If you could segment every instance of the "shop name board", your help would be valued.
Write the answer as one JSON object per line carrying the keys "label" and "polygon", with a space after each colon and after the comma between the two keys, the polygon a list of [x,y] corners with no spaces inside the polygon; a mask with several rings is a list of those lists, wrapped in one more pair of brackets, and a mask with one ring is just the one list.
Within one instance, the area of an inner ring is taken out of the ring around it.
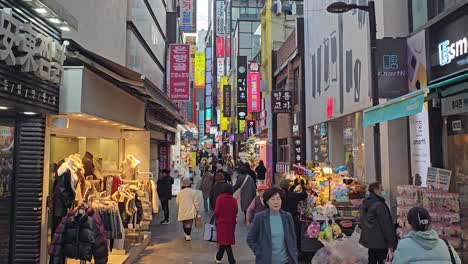
{"label": "shop name board", "polygon": [[224,0],[220,0],[222,1],[216,1],[216,33],[219,37],[219,35],[224,35],[225,31],[226,31],[226,27],[225,12],[226,8]]}
{"label": "shop name board", "polygon": [[[449,40],[445,40],[438,44],[439,63],[440,67],[451,63],[455,58],[468,54],[468,41],[467,37],[463,37],[465,38],[458,40],[454,42],[452,42]],[[464,60],[463,62],[456,62],[459,63],[468,64],[468,60]]]}
{"label": "shop name board", "polygon": [[300,136],[295,136],[297,137],[293,137],[294,147],[294,164],[302,164],[303,162],[302,158],[303,154],[301,138]]}
{"label": "shop name board", "polygon": [[22,99],[20,100],[25,100],[34,101],[52,106],[58,106],[58,99],[57,95],[51,94],[37,88],[37,86],[31,86],[25,83],[24,84],[20,84],[7,79],[0,79],[0,94],[8,96],[12,96]]}
{"label": "shop name board", "polygon": [[442,102],[441,106],[442,110],[442,115],[445,116],[455,115],[463,113],[468,112],[468,93],[464,93],[458,95],[442,98]]}
{"label": "shop name board", "polygon": [[460,12],[459,15],[455,15],[450,18],[450,21],[443,23],[437,23],[429,28],[428,40],[429,44],[430,72],[429,76],[431,81],[437,80],[460,72],[466,71],[468,67],[468,26],[468,12]]}
{"label": "shop name board", "polygon": [[4,62],[9,66],[19,66],[22,72],[31,73],[43,80],[58,84],[62,83],[63,73],[63,64],[65,60],[65,45],[61,44],[52,38],[39,33],[35,31],[30,23],[22,23],[16,19],[2,8],[0,11],[0,35],[2,38],[2,44],[0,50],[0,61]]}
{"label": "shop name board", "polygon": [[170,46],[169,75],[170,97],[173,101],[178,102],[185,102],[189,101],[190,97],[189,87],[190,75],[189,77],[190,69],[190,45],[183,45],[171,44]]}
{"label": "shop name board", "polygon": [[[245,121],[247,114],[247,102],[248,104],[247,95],[247,56],[238,56],[237,61],[237,89],[238,87],[237,94],[237,119],[240,121]],[[240,131],[244,131],[245,127],[245,122],[239,122],[239,127]]]}
{"label": "shop name board", "polygon": [[224,85],[223,90],[223,116],[226,117],[231,117],[231,85]]}
{"label": "shop name board", "polygon": [[291,104],[292,95],[291,91],[275,91],[273,92],[272,101],[272,107],[273,113],[290,113],[292,110],[292,102]]}
{"label": "shop name board", "polygon": [[188,32],[194,31],[194,16],[193,1],[191,0],[181,0],[180,3],[180,20],[181,18],[179,29],[182,31],[190,31]]}
{"label": "shop name board", "polygon": [[396,38],[394,39],[379,39],[377,42],[377,69],[378,77],[379,97],[390,99],[398,97],[409,92],[407,87],[408,81],[407,46],[406,38]]}

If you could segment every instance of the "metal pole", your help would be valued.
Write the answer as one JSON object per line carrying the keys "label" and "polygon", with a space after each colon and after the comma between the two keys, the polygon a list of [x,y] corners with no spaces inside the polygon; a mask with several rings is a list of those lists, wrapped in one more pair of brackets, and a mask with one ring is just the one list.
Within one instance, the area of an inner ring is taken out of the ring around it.
{"label": "metal pole", "polygon": [[[379,105],[379,96],[378,77],[376,61],[377,37],[377,33],[375,11],[375,1],[369,1],[368,4],[369,19],[370,35],[371,57],[372,89],[372,102],[373,106]],[[376,181],[382,181],[381,168],[381,157],[380,134],[380,124],[376,123],[373,128],[374,140],[374,154]]]}

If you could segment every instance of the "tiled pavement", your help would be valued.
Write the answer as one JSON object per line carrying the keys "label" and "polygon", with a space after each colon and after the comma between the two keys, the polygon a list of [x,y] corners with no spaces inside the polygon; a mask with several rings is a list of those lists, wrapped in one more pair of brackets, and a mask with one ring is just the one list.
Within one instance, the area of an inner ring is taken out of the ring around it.
{"label": "tiled pavement", "polygon": [[[203,229],[194,229],[192,233],[192,241],[189,242],[185,241],[181,224],[177,222],[177,209],[174,198],[170,202],[170,219],[171,223],[168,225],[160,225],[159,223],[162,219],[162,213],[158,214],[157,218],[153,222],[152,229],[152,239],[151,243],[142,254],[137,263],[144,264],[156,263],[173,264],[199,264],[214,263],[214,258],[217,248],[216,243],[203,241]],[[236,244],[232,247],[238,264],[246,264],[255,263],[254,256],[245,241],[247,233],[242,212],[238,217],[238,223],[236,229]],[[204,214],[205,222],[209,221],[210,214]],[[223,259],[223,263],[228,263],[226,254]]]}

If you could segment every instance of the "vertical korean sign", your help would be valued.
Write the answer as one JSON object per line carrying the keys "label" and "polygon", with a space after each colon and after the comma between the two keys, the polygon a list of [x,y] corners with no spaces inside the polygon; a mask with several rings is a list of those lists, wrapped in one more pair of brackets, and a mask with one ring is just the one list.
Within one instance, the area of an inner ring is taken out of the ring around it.
{"label": "vertical korean sign", "polygon": [[205,53],[203,52],[197,52],[195,55],[195,69],[194,84],[194,88],[202,89],[205,88]]}
{"label": "vertical korean sign", "polygon": [[189,87],[190,83],[189,79],[190,61],[190,46],[188,45],[170,44],[169,74],[170,98],[176,102],[185,102],[189,101],[190,97],[190,91]]}
{"label": "vertical korean sign", "polygon": [[249,71],[248,74],[248,105],[247,103],[248,108],[248,112],[260,112],[260,73],[257,71]]}
{"label": "vertical korean sign", "polygon": [[223,90],[223,105],[222,105],[224,117],[231,117],[231,85],[224,85]]}
{"label": "vertical korean sign", "polygon": [[182,31],[186,31],[190,32],[194,31],[193,24],[194,26],[194,16],[193,1],[191,0],[180,0],[180,15],[179,13],[180,20],[180,24],[179,29]]}
{"label": "vertical korean sign", "polygon": [[[245,121],[247,114],[247,56],[237,56],[237,89],[238,87],[237,94],[237,118],[239,121],[239,129],[245,128]],[[238,131],[243,132],[243,129]]]}
{"label": "vertical korean sign", "polygon": [[225,115],[224,110],[224,99],[225,101],[224,94],[224,90],[226,87],[228,83],[228,79],[227,76],[223,76],[221,77],[220,88],[220,112],[220,130],[225,131],[229,130],[228,129],[228,119]]}
{"label": "vertical korean sign", "polygon": [[217,0],[216,3],[216,32],[217,36],[223,36],[225,32],[225,25],[226,27],[225,18],[225,12],[226,8],[225,4],[225,0]]}

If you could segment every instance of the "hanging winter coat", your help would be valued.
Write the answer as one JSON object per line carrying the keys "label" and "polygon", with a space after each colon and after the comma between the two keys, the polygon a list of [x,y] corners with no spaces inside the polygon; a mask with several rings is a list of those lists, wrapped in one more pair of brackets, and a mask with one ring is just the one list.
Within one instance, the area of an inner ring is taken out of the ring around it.
{"label": "hanging winter coat", "polygon": [[108,252],[107,241],[101,218],[98,213],[91,209],[87,209],[83,215],[77,215],[76,210],[70,212],[63,218],[62,222],[56,230],[54,237],[49,249],[52,264],[61,264],[65,263],[65,258],[69,258],[90,261],[94,256],[94,264],[103,264],[108,262]]}
{"label": "hanging winter coat", "polygon": [[54,212],[54,216],[61,218],[67,214],[67,210],[71,207],[75,199],[75,192],[72,188],[71,179],[71,173],[68,169],[61,175],[56,174],[53,187],[54,190],[53,195]]}

